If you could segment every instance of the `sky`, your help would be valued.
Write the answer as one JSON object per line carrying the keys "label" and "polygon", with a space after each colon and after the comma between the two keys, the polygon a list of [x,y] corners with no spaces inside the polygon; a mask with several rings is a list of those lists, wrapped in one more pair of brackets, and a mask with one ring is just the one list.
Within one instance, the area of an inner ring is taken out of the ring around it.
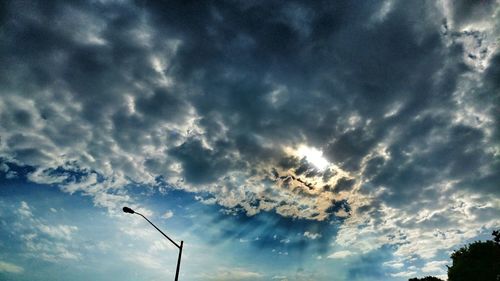
{"label": "sky", "polygon": [[162,280],[174,278],[178,250],[140,216],[122,213],[123,205],[144,214],[176,242],[184,241],[180,280],[363,281],[401,281],[429,275],[445,277],[450,253],[471,241],[489,239],[492,230],[500,228],[500,0],[377,1],[163,1],[133,0],[41,1],[9,0],[0,2],[0,234],[0,280],[75,280]]}

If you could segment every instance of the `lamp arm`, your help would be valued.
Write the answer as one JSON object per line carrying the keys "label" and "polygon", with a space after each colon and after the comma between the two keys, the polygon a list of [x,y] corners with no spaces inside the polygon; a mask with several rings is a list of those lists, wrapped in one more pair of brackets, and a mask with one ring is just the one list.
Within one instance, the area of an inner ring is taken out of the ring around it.
{"label": "lamp arm", "polygon": [[181,249],[181,246],[180,246],[164,233],[157,227],[148,219],[143,215],[137,212],[134,213],[137,214],[141,216],[147,221],[157,230],[172,243],[178,248]]}

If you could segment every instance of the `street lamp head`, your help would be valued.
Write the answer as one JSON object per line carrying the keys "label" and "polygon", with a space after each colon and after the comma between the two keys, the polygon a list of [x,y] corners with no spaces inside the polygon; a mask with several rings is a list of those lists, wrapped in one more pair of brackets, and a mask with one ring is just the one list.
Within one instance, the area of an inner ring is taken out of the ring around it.
{"label": "street lamp head", "polygon": [[123,212],[133,214],[135,213],[135,211],[128,207],[123,207]]}
{"label": "street lamp head", "polygon": [[183,241],[181,241],[180,246],[164,233],[155,225],[150,221],[145,216],[141,214],[136,212],[130,208],[126,206],[122,208],[123,212],[133,214],[137,214],[142,217],[157,230],[166,238],[176,246],[179,250],[179,252],[177,264],[175,279],[173,280],[178,281],[180,265],[182,252],[183,246]]}

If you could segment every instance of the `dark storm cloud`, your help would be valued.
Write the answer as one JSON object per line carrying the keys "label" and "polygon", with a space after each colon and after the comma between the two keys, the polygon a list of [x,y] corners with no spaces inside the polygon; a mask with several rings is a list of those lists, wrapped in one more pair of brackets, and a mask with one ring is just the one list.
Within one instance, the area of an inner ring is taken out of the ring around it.
{"label": "dark storm cloud", "polygon": [[225,156],[217,155],[218,151],[214,151],[204,148],[199,140],[190,140],[173,149],[170,153],[173,156],[179,159],[182,164],[184,176],[187,181],[197,184],[209,182],[216,180],[218,176],[222,175],[227,171],[231,164],[229,159],[224,159]]}
{"label": "dark storm cloud", "polygon": [[492,9],[495,9],[496,5],[497,4],[495,0],[475,1],[459,0],[461,1],[454,1],[452,8],[452,19],[458,24],[467,24],[475,21],[479,18],[486,17],[490,14]]}
{"label": "dark storm cloud", "polygon": [[[330,160],[352,171],[358,170],[362,160],[379,144],[387,140],[387,135],[392,131],[398,131],[397,139],[388,140],[392,157],[375,181],[399,189],[405,186],[403,193],[414,193],[408,189],[417,189],[443,178],[456,178],[482,164],[491,163],[493,155],[485,153],[477,144],[486,141],[481,129],[451,124],[452,112],[456,102],[453,97],[460,76],[470,70],[462,63],[459,44],[446,49],[439,22],[429,8],[410,3],[393,3],[394,7],[382,22],[367,23],[358,19],[369,18],[379,8],[367,3],[348,4],[339,2],[320,10],[302,3],[284,4],[255,3],[247,7],[234,3],[216,3],[205,6],[185,4],[179,6],[155,6],[153,14],[156,21],[168,30],[183,31],[183,47],[175,58],[178,63],[173,69],[173,74],[183,81],[189,81],[203,93],[190,101],[206,120],[210,113],[216,111],[224,124],[230,128],[226,136],[230,142],[258,134],[269,142],[290,143],[301,141],[325,148]],[[443,132],[448,138],[430,147],[425,153],[410,156],[408,167],[401,166],[406,156],[397,157],[406,149],[411,149],[411,143],[428,142],[436,130]],[[292,20],[284,21],[279,17],[291,8],[307,13],[310,18],[300,26],[309,31],[306,37]],[[257,142],[236,147],[248,160],[261,149]],[[273,90],[272,84],[287,85],[287,90],[276,105],[269,99]],[[205,120],[202,124],[208,135],[219,127],[210,125],[216,123]],[[359,118],[359,123],[349,130],[349,115]],[[415,26],[416,20],[429,17],[429,22]],[[383,173],[390,173],[392,178],[383,180]],[[397,110],[392,116],[385,117],[391,110]],[[299,167],[296,172],[300,174],[303,168]],[[450,111],[438,112],[448,107]],[[444,69],[445,75],[437,76]],[[419,167],[428,167],[427,172]],[[420,114],[424,120],[416,119]]]}
{"label": "dark storm cloud", "polygon": [[[498,33],[494,24],[482,29],[474,27],[484,15],[493,15],[497,3],[493,1],[438,2],[309,1],[204,1],[200,3],[181,1],[11,1],[6,4],[0,35],[1,62],[9,67],[0,69],[1,96],[0,103],[0,156],[18,164],[38,167],[40,171],[73,163],[120,183],[133,182],[155,185],[158,177],[179,188],[211,194],[216,202],[226,207],[242,208],[250,214],[274,209],[279,215],[322,220],[340,215],[376,216],[366,219],[385,226],[386,207],[400,209],[409,214],[432,210],[440,212],[454,194],[478,195],[486,203],[488,196],[498,196],[499,91],[498,77],[500,61],[494,36]],[[305,159],[284,151],[302,145],[311,146],[321,150],[335,169],[319,170]],[[423,225],[448,224],[442,213],[421,220]],[[370,225],[354,217],[352,224]],[[408,224],[393,222],[410,230]],[[391,230],[383,229],[381,237]]]}

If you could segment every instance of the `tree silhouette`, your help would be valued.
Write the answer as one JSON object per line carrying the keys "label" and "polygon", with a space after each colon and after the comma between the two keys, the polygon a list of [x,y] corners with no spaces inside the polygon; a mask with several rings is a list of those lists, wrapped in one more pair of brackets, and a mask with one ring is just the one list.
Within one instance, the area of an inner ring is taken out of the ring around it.
{"label": "tree silhouette", "polygon": [[455,251],[451,256],[453,263],[451,267],[448,267],[448,281],[480,280],[487,281],[496,281],[500,280],[500,231],[493,231],[494,240],[482,241],[476,241]]}
{"label": "tree silhouette", "polygon": [[443,280],[436,277],[428,276],[427,277],[421,278],[412,278],[408,280],[410,281],[443,281]]}
{"label": "tree silhouette", "polygon": [[[491,234],[494,236],[493,240],[483,241],[477,241],[465,246],[451,253],[452,265],[448,267],[448,281],[469,281],[473,280],[488,281],[500,281],[500,230],[496,230]],[[429,276],[422,278],[412,278],[408,281],[442,281],[441,279],[434,277]]]}
{"label": "tree silhouette", "polygon": [[495,241],[495,243],[500,244],[500,230],[494,230],[492,234],[494,237],[493,241]]}

